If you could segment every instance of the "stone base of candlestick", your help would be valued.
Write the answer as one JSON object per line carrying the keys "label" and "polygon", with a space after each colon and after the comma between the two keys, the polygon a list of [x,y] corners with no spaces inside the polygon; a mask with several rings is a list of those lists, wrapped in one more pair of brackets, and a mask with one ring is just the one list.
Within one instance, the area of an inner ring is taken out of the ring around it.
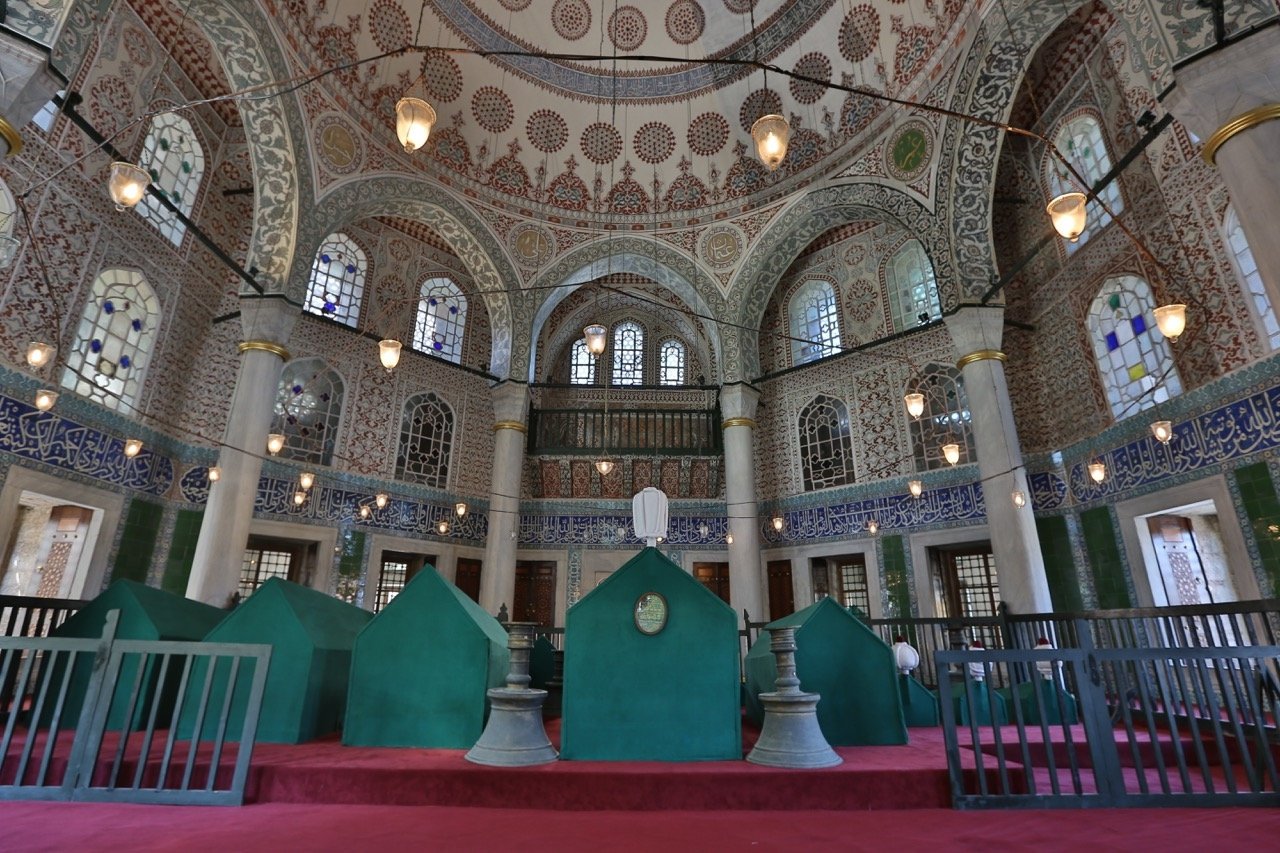
{"label": "stone base of candlestick", "polygon": [[487,690],[491,708],[488,722],[479,740],[464,756],[470,762],[492,766],[513,767],[538,765],[557,761],[558,755],[547,737],[543,722],[542,707],[548,691],[535,689],[515,689],[504,687]]}
{"label": "stone base of candlestick", "polygon": [[759,698],[765,710],[764,720],[761,733],[747,760],[753,763],[774,767],[800,769],[829,767],[842,763],[842,759],[829,745],[822,733],[816,715],[819,694],[794,692],[760,693]]}

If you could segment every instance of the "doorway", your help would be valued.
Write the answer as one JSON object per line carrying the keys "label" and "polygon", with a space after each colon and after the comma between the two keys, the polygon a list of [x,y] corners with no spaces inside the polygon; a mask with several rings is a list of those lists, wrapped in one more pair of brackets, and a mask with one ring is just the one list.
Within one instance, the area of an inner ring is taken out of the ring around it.
{"label": "doorway", "polygon": [[1239,597],[1228,568],[1216,507],[1212,500],[1145,517],[1145,526],[1150,545],[1150,556],[1146,567],[1157,606],[1212,604],[1238,601]]}
{"label": "doorway", "polygon": [[429,555],[389,550],[383,550],[380,563],[380,569],[373,607],[374,612],[378,612],[393,600],[411,579],[428,563],[435,564],[436,559],[435,555]]}
{"label": "doorway", "polygon": [[692,566],[693,577],[718,596],[726,604],[730,604],[729,562],[694,562]]}
{"label": "doorway", "polygon": [[68,598],[79,597],[84,592],[86,575],[94,557],[96,532],[101,526],[103,509],[68,502],[37,492],[24,490],[19,494],[15,518],[6,547],[3,577],[0,581],[0,594],[6,595]]}
{"label": "doorway", "polygon": [[513,621],[534,623],[542,627],[554,627],[556,574],[556,563],[552,561],[540,561],[522,560],[517,562],[513,606],[511,617]]}
{"label": "doorway", "polygon": [[791,562],[789,559],[767,561],[766,570],[768,582],[769,614],[770,621],[789,615],[794,612],[794,597]]}

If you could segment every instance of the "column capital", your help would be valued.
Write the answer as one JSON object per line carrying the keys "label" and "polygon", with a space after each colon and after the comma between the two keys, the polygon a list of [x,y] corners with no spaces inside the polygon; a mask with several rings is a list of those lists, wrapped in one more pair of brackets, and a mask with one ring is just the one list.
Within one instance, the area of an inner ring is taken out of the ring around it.
{"label": "column capital", "polygon": [[271,353],[280,357],[282,361],[290,361],[291,355],[287,349],[270,341],[262,340],[250,340],[241,342],[238,346],[238,352],[242,354],[251,351],[263,351]]}
{"label": "column capital", "polygon": [[512,381],[504,381],[491,388],[495,422],[494,431],[505,429],[515,429],[522,432],[527,431],[528,413],[530,398],[528,386],[523,383]]}
{"label": "column capital", "polygon": [[755,388],[745,383],[735,383],[721,386],[719,397],[724,428],[746,425],[754,427],[760,392]]}
{"label": "column capital", "polygon": [[[300,313],[299,307],[291,303],[281,294],[269,294],[263,295],[252,294],[240,296],[241,323],[246,342],[275,345],[282,357],[287,359],[288,353],[284,346],[289,339]],[[248,349],[266,349],[262,345]]]}
{"label": "column capital", "polygon": [[[1206,140],[1206,160],[1232,134],[1227,133],[1234,122],[1261,107],[1280,103],[1280,30],[1269,26],[1225,48],[1195,60],[1175,73],[1176,86],[1163,103],[1170,112],[1199,138]],[[1208,146],[1216,137],[1217,143],[1211,153]],[[1220,132],[1228,135],[1220,139]]]}
{"label": "column capital", "polygon": [[998,306],[963,306],[954,313],[945,317],[944,322],[953,341],[959,362],[956,367],[962,369],[965,364],[988,358],[1004,358],[1001,348],[1005,308]]}

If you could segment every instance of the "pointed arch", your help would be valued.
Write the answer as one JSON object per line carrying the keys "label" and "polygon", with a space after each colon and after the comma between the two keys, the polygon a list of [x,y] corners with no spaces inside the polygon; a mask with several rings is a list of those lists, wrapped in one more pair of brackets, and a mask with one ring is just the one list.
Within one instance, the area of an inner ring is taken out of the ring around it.
{"label": "pointed arch", "polygon": [[271,431],[286,436],[281,456],[303,462],[326,466],[332,464],[342,417],[345,392],[345,384],[341,375],[319,357],[294,359],[283,367],[275,404]]}
{"label": "pointed arch", "polygon": [[844,402],[836,398],[818,395],[800,410],[798,421],[798,428],[803,487],[805,491],[810,491],[855,483],[855,469],[848,409]]}
{"label": "pointed arch", "polygon": [[822,278],[811,278],[800,286],[789,298],[787,308],[788,323],[792,342],[792,365],[798,365],[839,353],[841,346],[839,301],[832,283]]}
{"label": "pointed arch", "polygon": [[1181,393],[1181,385],[1168,341],[1160,333],[1153,316],[1155,304],[1151,288],[1145,280],[1135,275],[1109,277],[1102,285],[1090,308],[1087,324],[1101,379],[1115,420],[1121,420]]}
{"label": "pointed arch", "polygon": [[[192,216],[205,169],[203,148],[193,127],[185,117],[173,112],[157,114],[152,120],[142,147],[139,164],[151,177],[151,189],[163,195],[187,218]],[[186,232],[186,225],[148,192],[134,209],[174,245],[181,245]]]}
{"label": "pointed arch", "polygon": [[413,335],[413,348],[455,363],[460,363],[467,316],[467,299],[456,283],[449,277],[433,276],[425,280],[421,285]]}
{"label": "pointed arch", "polygon": [[304,311],[331,319],[353,328],[358,326],[369,267],[366,253],[351,237],[340,231],[331,234],[323,241],[313,260],[304,306]]}
{"label": "pointed arch", "polygon": [[956,444],[960,447],[957,465],[978,461],[971,426],[972,418],[961,372],[951,365],[932,363],[924,366],[919,381],[908,386],[903,393],[914,391],[924,393],[925,409],[921,417],[910,421],[909,426],[916,470],[922,471],[952,467],[943,454],[943,445]]}
{"label": "pointed arch", "polygon": [[455,420],[453,411],[447,402],[431,391],[409,397],[405,403],[401,426],[395,477],[435,488],[446,488],[448,483]]}
{"label": "pointed arch", "polygon": [[160,314],[160,304],[155,292],[140,271],[124,268],[110,268],[102,271],[95,279],[83,309],[75,340],[68,354],[61,382],[62,386],[108,407],[128,413],[137,407],[146,371],[149,365],[157,337]]}
{"label": "pointed arch", "polygon": [[931,261],[919,240],[909,239],[884,261],[883,273],[889,300],[889,309],[894,331],[901,332],[926,322],[940,319],[942,314],[936,279]]}

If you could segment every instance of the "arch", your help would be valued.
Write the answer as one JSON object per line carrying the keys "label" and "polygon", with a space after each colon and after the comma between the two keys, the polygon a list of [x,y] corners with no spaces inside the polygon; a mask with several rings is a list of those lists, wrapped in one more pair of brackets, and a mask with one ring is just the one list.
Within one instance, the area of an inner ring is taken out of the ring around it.
{"label": "arch", "polygon": [[627,319],[615,324],[611,336],[612,343],[611,350],[612,371],[610,379],[612,385],[645,385],[646,340],[646,331],[643,325],[633,319]]}
{"label": "arch", "polygon": [[788,301],[786,314],[792,342],[792,364],[797,365],[820,359],[837,353],[841,346],[841,338],[839,302],[833,282],[821,277],[810,277],[795,291]]}
{"label": "arch", "polygon": [[[523,302],[515,285],[520,278],[504,250],[487,225],[465,204],[433,183],[401,175],[362,176],[334,188],[302,217],[298,238],[300,247],[318,246],[323,236],[361,219],[385,215],[416,220],[431,227],[446,240],[462,262],[482,300],[489,317],[492,343],[489,371],[501,379],[526,366],[527,344],[521,343],[521,351],[513,351],[512,328],[513,302]],[[287,291],[297,300],[305,290],[305,275],[295,268]]]}
{"label": "arch", "polygon": [[[1094,112],[1088,109],[1080,109],[1056,125],[1053,134],[1054,144],[1092,188],[1112,169],[1112,162],[1101,120]],[[1080,189],[1073,178],[1068,177],[1061,165],[1051,157],[1046,149],[1042,168],[1049,198]],[[1072,253],[1092,236],[1111,222],[1111,215],[1096,201],[1090,201],[1086,228],[1073,243],[1063,238],[1068,255]],[[1119,181],[1111,181],[1100,191],[1100,196],[1112,213],[1119,215],[1124,208]]]}
{"label": "arch", "polygon": [[595,373],[596,359],[587,348],[586,341],[578,338],[572,345],[570,359],[569,383],[575,385],[593,385],[596,379]]}
{"label": "arch", "polygon": [[[544,327],[558,305],[579,287],[611,273],[630,273],[645,277],[673,292],[689,310],[704,317],[723,317],[726,303],[712,277],[688,256],[660,242],[656,247],[653,240],[629,236],[605,237],[597,239],[566,254],[531,283],[531,292],[547,294],[532,314],[530,342],[539,340]],[[730,335],[721,331],[716,324],[690,318],[690,323],[708,342],[720,373],[725,371],[725,339]],[[530,356],[528,362],[528,381],[536,381],[536,359]],[[549,354],[560,350],[547,349]]]}
{"label": "arch", "polygon": [[133,269],[115,267],[102,270],[95,279],[83,309],[75,340],[67,355],[60,385],[108,407],[128,412],[136,408],[145,375],[156,341],[160,316],[160,303],[153,289],[141,273]]}
{"label": "arch", "polygon": [[677,386],[687,384],[687,348],[683,341],[673,337],[668,337],[660,343],[658,351],[658,385]]}
{"label": "arch", "polygon": [[958,444],[960,449],[957,465],[976,461],[976,451],[971,424],[972,418],[961,372],[952,365],[932,363],[923,366],[918,383],[910,385],[906,390],[924,393],[925,409],[923,414],[909,424],[916,470],[931,470],[952,467],[945,459],[942,449],[943,445],[950,443]]}
{"label": "arch", "polygon": [[889,313],[895,332],[900,332],[927,321],[941,319],[941,308],[936,279],[931,261],[920,242],[913,237],[902,243],[896,250],[886,256],[883,266],[883,274],[889,301]]}
{"label": "arch", "polygon": [[859,220],[888,222],[904,229],[923,243],[934,264],[943,306],[956,304],[959,295],[950,266],[950,249],[933,215],[919,201],[900,190],[875,182],[855,182],[830,186],[806,193],[767,226],[740,265],[731,283],[728,298],[738,307],[731,319],[742,327],[736,334],[725,333],[727,343],[724,358],[725,381],[754,379],[759,373],[758,332],[770,299],[780,280],[806,246],[830,229]]}
{"label": "arch", "polygon": [[[979,299],[999,276],[991,229],[993,199],[1003,132],[958,119],[946,121],[939,147],[940,162],[935,189],[937,207],[949,221],[945,231],[953,236],[954,266],[963,300]],[[954,111],[998,122],[1006,122],[1029,63],[1044,40],[1087,0],[1050,4],[1029,0],[1009,0],[1001,6],[991,6],[978,27],[955,77],[954,96],[948,107]],[[1147,79],[1168,78],[1171,73],[1164,33],[1146,31],[1137,39],[1130,27],[1130,16],[1118,15],[1137,48],[1131,52],[1132,61],[1146,64]],[[1149,23],[1157,19],[1157,13],[1149,8],[1143,18]]]}

